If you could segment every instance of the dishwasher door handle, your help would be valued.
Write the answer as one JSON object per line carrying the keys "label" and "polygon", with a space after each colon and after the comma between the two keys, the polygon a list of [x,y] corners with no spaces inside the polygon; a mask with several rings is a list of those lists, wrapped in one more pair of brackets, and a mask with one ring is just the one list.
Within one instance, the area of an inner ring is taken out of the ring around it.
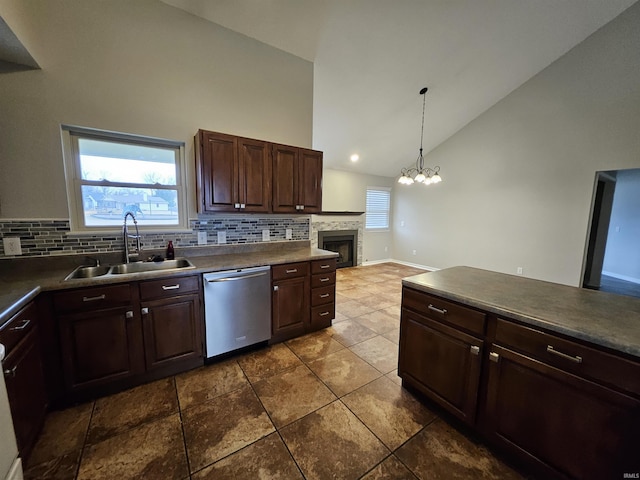
{"label": "dishwasher door handle", "polygon": [[234,281],[263,276],[267,274],[266,272],[261,272],[263,273],[259,273],[230,277],[226,277],[210,279],[206,279],[206,281],[210,283],[221,282]]}

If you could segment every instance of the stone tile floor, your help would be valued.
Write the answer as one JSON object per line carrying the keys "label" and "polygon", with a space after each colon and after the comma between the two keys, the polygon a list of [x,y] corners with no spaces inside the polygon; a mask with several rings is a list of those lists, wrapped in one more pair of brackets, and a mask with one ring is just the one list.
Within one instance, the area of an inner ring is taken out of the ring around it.
{"label": "stone tile floor", "polygon": [[459,479],[470,478],[499,479],[522,478],[483,447],[461,434],[403,389],[397,371],[401,278],[423,271],[397,264],[387,263],[372,266],[342,269],[337,272],[337,313],[332,328],[245,354],[62,411],[51,412],[25,472],[25,479],[273,479]]}

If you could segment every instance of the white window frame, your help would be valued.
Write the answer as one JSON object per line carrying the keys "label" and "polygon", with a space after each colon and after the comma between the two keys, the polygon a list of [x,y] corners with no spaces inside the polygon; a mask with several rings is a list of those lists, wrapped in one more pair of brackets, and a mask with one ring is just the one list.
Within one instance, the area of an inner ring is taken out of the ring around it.
{"label": "white window frame", "polygon": [[[140,231],[159,232],[175,232],[188,231],[188,204],[186,188],[186,177],[185,146],[183,142],[117,132],[107,131],[75,126],[61,125],[61,132],[65,174],[70,220],[70,233],[81,233],[90,234],[120,231],[120,227],[108,226],[85,226],[81,187],[88,182],[82,179],[78,143],[78,139],[89,139],[121,142],[153,147],[173,148],[176,152],[176,185],[171,185],[171,190],[177,190],[177,196],[179,223],[174,225],[139,225]],[[134,184],[138,188],[158,188],[158,185]],[[99,182],[91,181],[90,185],[100,185]],[[115,183],[104,181],[105,186]],[[122,185],[127,184],[116,182]]]}
{"label": "white window frame", "polygon": [[[372,232],[385,232],[390,230],[391,193],[391,187],[381,187],[367,186],[366,190],[365,209],[365,230]],[[386,209],[370,209],[369,200],[369,192],[384,192],[387,194],[388,206]],[[368,226],[369,212],[378,214],[383,213],[386,217],[386,226],[374,226],[372,227]]]}

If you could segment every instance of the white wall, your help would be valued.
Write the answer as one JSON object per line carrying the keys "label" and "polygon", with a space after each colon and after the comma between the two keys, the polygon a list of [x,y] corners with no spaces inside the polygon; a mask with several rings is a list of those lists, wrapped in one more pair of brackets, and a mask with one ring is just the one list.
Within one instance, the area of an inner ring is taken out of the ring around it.
{"label": "white wall", "polygon": [[[517,266],[523,267],[525,276],[579,286],[596,171],[640,167],[640,54],[640,2],[625,12],[468,125],[427,156],[427,165],[441,165],[443,182],[432,187],[396,185],[394,217],[394,258],[438,268],[466,265],[515,274]],[[437,96],[438,85],[429,90]],[[412,248],[417,250],[417,256],[410,255]]]}
{"label": "white wall", "polygon": [[[311,148],[313,77],[313,64],[154,0],[111,0],[107,1],[63,0],[2,0],[0,14],[43,69],[0,75],[0,218],[68,218],[60,138],[60,124],[69,124],[185,141],[190,180],[193,186],[193,135],[201,128]],[[190,213],[195,211],[195,188],[190,197]]]}
{"label": "white wall", "polygon": [[620,278],[640,283],[640,169],[618,171],[615,190],[603,267],[603,272]]}
{"label": "white wall", "polygon": [[[330,169],[323,169],[323,211],[366,211],[366,190],[368,186],[375,187],[392,187],[394,183],[394,178],[360,174]],[[364,230],[362,262],[369,262],[391,258],[393,236],[391,230],[386,232],[373,232]],[[391,203],[393,208],[394,199],[392,194]]]}

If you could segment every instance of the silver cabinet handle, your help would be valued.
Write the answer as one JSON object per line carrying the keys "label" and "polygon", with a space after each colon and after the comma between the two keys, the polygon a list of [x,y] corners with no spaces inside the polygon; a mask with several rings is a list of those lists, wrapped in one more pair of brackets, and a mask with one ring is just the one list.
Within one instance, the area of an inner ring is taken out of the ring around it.
{"label": "silver cabinet handle", "polygon": [[288,270],[284,271],[286,272],[286,274],[296,273],[299,271],[296,269],[290,269],[292,270]]}
{"label": "silver cabinet handle", "polygon": [[324,264],[326,265],[321,265],[320,268],[322,269],[326,269],[331,267],[331,265],[328,265]]}
{"label": "silver cabinet handle", "polygon": [[445,315],[448,313],[446,309],[442,309],[438,308],[431,304],[429,304],[428,307],[428,309],[440,314]]}
{"label": "silver cabinet handle", "polygon": [[303,205],[301,205],[300,208],[300,210],[304,210],[305,206]]}
{"label": "silver cabinet handle", "polygon": [[21,325],[19,326],[11,327],[10,330],[15,331],[19,331],[24,329],[30,324],[31,320],[30,319],[27,319],[23,320]]}
{"label": "silver cabinet handle", "polygon": [[279,290],[279,286],[275,285],[274,287],[273,285],[273,291],[276,292]]}
{"label": "silver cabinet handle", "polygon": [[322,298],[326,298],[330,296],[330,294],[326,293],[327,294],[322,294],[318,297]]}
{"label": "silver cabinet handle", "polygon": [[479,346],[471,345],[470,349],[470,353],[477,356],[480,352],[480,348]]}
{"label": "silver cabinet handle", "polygon": [[496,363],[499,361],[499,354],[498,354],[494,352],[490,352],[489,356],[489,360]]}
{"label": "silver cabinet handle", "polygon": [[326,311],[327,312],[323,312],[319,313],[319,317],[320,315],[321,317],[329,315],[330,312]]}
{"label": "silver cabinet handle", "polygon": [[15,378],[18,365],[15,365],[13,368],[5,370],[3,372],[6,377],[10,377]]}
{"label": "silver cabinet handle", "polygon": [[572,356],[561,352],[554,349],[552,345],[548,345],[546,350],[547,352],[579,364],[583,361],[582,357],[578,356]]}
{"label": "silver cabinet handle", "polygon": [[234,204],[234,208],[235,208],[239,209],[240,207],[240,203],[236,203]]}
{"label": "silver cabinet handle", "polygon": [[326,282],[330,280],[330,278],[322,278],[321,277],[320,282]]}
{"label": "silver cabinet handle", "polygon": [[150,312],[149,311],[148,307],[146,307],[141,309],[141,313],[142,315],[146,315]]}
{"label": "silver cabinet handle", "polygon": [[101,295],[93,297],[83,297],[83,302],[89,302],[93,301],[104,300],[106,297],[105,293]]}
{"label": "silver cabinet handle", "polygon": [[127,311],[125,314],[125,318],[129,319],[133,318],[134,314],[133,311]]}
{"label": "silver cabinet handle", "polygon": [[246,204],[242,203],[241,205],[240,203],[240,208],[243,209],[245,209],[246,208]]}
{"label": "silver cabinet handle", "polygon": [[166,291],[167,290],[175,290],[180,288],[180,286],[179,284],[175,284],[175,285],[166,286],[164,285],[163,284],[162,289]]}

